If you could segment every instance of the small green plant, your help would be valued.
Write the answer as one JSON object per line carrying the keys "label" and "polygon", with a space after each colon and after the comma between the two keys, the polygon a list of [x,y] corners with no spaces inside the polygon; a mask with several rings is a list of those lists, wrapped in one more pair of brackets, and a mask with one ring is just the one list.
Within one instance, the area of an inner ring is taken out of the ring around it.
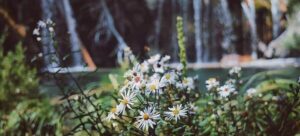
{"label": "small green plant", "polygon": [[185,46],[184,42],[185,44],[185,39],[183,29],[183,24],[182,17],[178,16],[177,19],[176,28],[177,26],[177,35],[179,48],[180,52],[179,53],[180,61],[183,66],[183,74],[185,75],[187,71],[187,64],[186,51]]}
{"label": "small green plant", "polygon": [[[5,108],[13,107],[13,106],[17,100],[22,99],[22,96],[28,96],[28,94],[35,94],[37,93],[32,93],[37,90],[38,81],[36,75],[36,70],[31,68],[30,67],[26,65],[25,60],[24,51],[21,45],[21,43],[20,43],[15,46],[15,51],[10,51],[5,54],[2,47],[0,47],[0,70],[1,68],[0,77],[0,107],[3,107],[2,111],[8,110],[10,110]],[[2,36],[1,41],[3,41],[4,37],[3,38]]]}
{"label": "small green plant", "polygon": [[[62,135],[62,124],[60,120],[60,116],[57,112],[58,110],[51,104],[49,100],[45,98],[42,100],[39,98],[44,98],[38,94],[38,81],[37,74],[35,69],[29,67],[26,63],[24,54],[24,50],[20,43],[15,46],[15,50],[4,53],[3,49],[4,48],[0,47],[0,70],[1,68],[0,77],[0,135]],[[5,39],[5,35],[4,34],[0,39],[0,44],[1,46]]]}
{"label": "small green plant", "polygon": [[58,135],[56,136],[62,135],[63,130],[62,121],[60,115],[54,107],[47,99],[43,100],[35,99],[31,99],[33,100],[29,100],[23,101],[17,105],[15,109],[10,112],[9,114],[2,117],[3,118],[0,125],[1,129],[0,130],[0,135]]}

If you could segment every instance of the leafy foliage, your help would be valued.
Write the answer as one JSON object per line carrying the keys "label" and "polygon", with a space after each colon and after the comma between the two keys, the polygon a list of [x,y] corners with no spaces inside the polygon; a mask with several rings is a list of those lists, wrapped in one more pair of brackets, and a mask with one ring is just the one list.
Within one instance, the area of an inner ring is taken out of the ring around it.
{"label": "leafy foliage", "polygon": [[300,2],[297,0],[289,0],[288,3],[288,12],[289,14],[293,14],[293,13],[298,11],[300,6]]}
{"label": "leafy foliage", "polygon": [[[0,135],[62,135],[62,124],[60,119],[60,115],[55,108],[48,99],[43,98],[43,100],[40,100],[41,97],[38,92],[38,79],[36,75],[36,70],[26,65],[25,60],[24,51],[20,43],[15,46],[15,51],[11,51],[4,53],[3,49],[4,48],[0,47],[0,70],[1,68],[0,77]],[[5,38],[3,34],[0,40],[0,46],[4,42]]]}
{"label": "leafy foliage", "polygon": [[18,104],[16,108],[9,113],[9,115],[6,115],[0,125],[2,129],[0,129],[0,134],[3,135],[62,135],[62,122],[59,114],[52,104],[51,105],[47,99],[43,100],[33,99],[31,100],[27,100],[22,102]]}
{"label": "leafy foliage", "polygon": [[[202,120],[200,126],[203,130],[203,135],[294,135],[298,133],[300,127],[298,121],[300,117],[298,111],[300,107],[300,102],[299,98],[300,94],[300,86],[297,82],[290,80],[280,78],[274,79],[259,79],[259,83],[250,85],[254,87],[244,92],[242,88],[242,80],[238,78],[229,78],[226,84],[229,82],[235,81],[235,90],[241,93],[237,94],[233,94],[225,99],[218,98],[216,93],[220,91],[216,88],[208,92],[207,96],[199,100],[199,107],[202,114],[201,118]],[[257,78],[260,74],[252,76]],[[250,84],[246,82],[246,84]]]}
{"label": "leafy foliage", "polygon": [[[24,51],[21,45],[21,43],[17,44],[19,45],[16,45],[15,51],[10,51],[6,54],[4,54],[3,48],[0,48],[0,70],[1,68],[0,77],[0,106],[4,108],[3,109],[8,108],[13,106],[17,100],[23,98],[20,96],[25,96],[29,94],[32,96],[37,93],[32,93],[37,90],[36,89],[38,84],[38,80],[36,76],[36,70],[29,67],[25,64],[25,60]],[[4,34],[1,38],[1,42],[0,44],[1,46],[5,38]],[[6,102],[10,100],[14,100],[14,102],[12,101],[8,102]]]}

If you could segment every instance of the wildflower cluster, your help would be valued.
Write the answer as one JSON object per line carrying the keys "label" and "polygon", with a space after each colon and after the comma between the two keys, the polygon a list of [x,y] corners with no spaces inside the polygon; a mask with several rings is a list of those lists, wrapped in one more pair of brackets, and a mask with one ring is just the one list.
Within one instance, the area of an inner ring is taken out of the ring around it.
{"label": "wildflower cluster", "polygon": [[37,26],[33,31],[33,35],[37,36],[36,37],[36,40],[39,41],[43,40],[42,39],[43,31],[47,32],[44,34],[49,33],[51,34],[54,33],[54,29],[55,23],[50,19],[45,20],[47,21],[41,21],[43,20],[38,21]]}
{"label": "wildflower cluster", "polygon": [[228,100],[230,98],[236,95],[237,95],[238,91],[237,89],[239,85],[239,82],[238,82],[241,75],[241,68],[239,67],[233,67],[229,72],[230,78],[226,81],[224,85],[221,86],[219,81],[215,78],[211,78],[206,81],[206,87],[209,92],[209,95],[213,96],[215,98]]}
{"label": "wildflower cluster", "polygon": [[237,116],[239,105],[237,100],[238,96],[239,79],[241,75],[241,68],[237,67],[235,67],[230,70],[229,69],[229,74],[230,78],[222,85],[221,84],[216,78],[211,78],[206,81],[207,94],[206,109],[202,109],[207,113],[202,115],[203,120],[202,127],[206,127],[210,129],[208,133],[219,135],[225,135],[232,132],[237,132],[239,128],[238,127],[240,122],[237,121],[239,117],[237,117]]}
{"label": "wildflower cluster", "polygon": [[[104,135],[112,135],[116,134],[129,135],[172,135],[176,134],[183,135],[274,135],[278,134],[283,135],[293,135],[297,133],[300,126],[297,122],[300,118],[297,112],[300,108],[300,87],[299,83],[282,80],[265,81],[258,85],[246,89],[242,89],[245,83],[241,78],[241,68],[236,67],[229,70],[229,78],[224,81],[220,81],[216,78],[211,78],[206,81],[206,85],[207,91],[202,92],[201,94],[197,91],[198,87],[194,85],[196,79],[192,77],[187,77],[183,76],[182,64],[175,68],[170,67],[167,62],[171,57],[165,56],[155,55],[139,64],[135,64],[132,69],[128,70],[124,75],[125,80],[122,85],[116,88],[116,94],[112,94],[114,101],[109,101],[92,96],[82,96],[74,101],[79,103],[73,110],[77,111],[75,118],[80,118],[83,130],[88,133],[93,131]],[[276,88],[275,86],[283,83],[289,87]]]}
{"label": "wildflower cluster", "polygon": [[[269,135],[286,134],[289,130],[293,135],[296,129],[292,129],[286,126],[278,125],[282,123],[287,124],[286,120],[293,122],[292,120],[298,118],[292,110],[283,111],[288,108],[294,109],[300,108],[300,104],[293,105],[294,101],[300,102],[298,98],[299,96],[299,84],[291,82],[286,89],[273,87],[280,83],[275,80],[262,83],[254,88],[249,88],[245,90],[241,90],[242,86],[244,85],[241,76],[241,67],[235,67],[230,69],[228,74],[229,78],[223,84],[215,78],[209,78],[206,82],[207,93],[201,98],[203,102],[199,108],[200,115],[199,116],[202,135],[260,135],[271,134]],[[267,85],[268,89],[264,89]]]}
{"label": "wildflower cluster", "polygon": [[[124,74],[125,79],[124,84],[119,91],[119,97],[116,105],[112,107],[105,118],[106,121],[114,124],[113,127],[120,127],[133,122],[135,128],[141,132],[146,134],[151,133],[155,133],[156,129],[165,129],[167,125],[170,128],[182,127],[180,131],[192,131],[185,128],[185,124],[192,123],[197,108],[194,103],[199,96],[199,92],[195,91],[196,87],[194,83],[195,78],[191,77],[185,77],[182,75],[183,67],[181,64],[176,68],[172,68],[166,64],[170,60],[170,56],[165,56],[155,55],[141,63],[136,65]],[[197,129],[197,127],[188,129]]]}

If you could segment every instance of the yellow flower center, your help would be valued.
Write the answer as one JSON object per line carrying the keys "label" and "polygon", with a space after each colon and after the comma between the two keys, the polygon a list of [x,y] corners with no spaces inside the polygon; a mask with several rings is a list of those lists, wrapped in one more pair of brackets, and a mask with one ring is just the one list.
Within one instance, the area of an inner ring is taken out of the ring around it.
{"label": "yellow flower center", "polygon": [[213,78],[209,78],[209,80],[207,81],[212,82],[216,80],[217,79]]}
{"label": "yellow flower center", "polygon": [[156,89],[156,85],[155,84],[151,84],[150,86],[150,90],[153,91],[157,90]]}
{"label": "yellow flower center", "polygon": [[144,113],[143,118],[145,119],[143,120],[148,120],[150,118],[148,114]]}
{"label": "yellow flower center", "polygon": [[122,104],[126,105],[128,104],[128,100],[127,99],[123,99],[122,101],[121,99],[121,103],[124,103]]}
{"label": "yellow flower center", "polygon": [[110,112],[111,111],[113,113],[114,113],[118,110],[115,108],[111,108]]}
{"label": "yellow flower center", "polygon": [[176,108],[172,111],[174,115],[178,115],[179,113],[179,109]]}
{"label": "yellow flower center", "polygon": [[185,78],[183,81],[184,84],[187,84],[188,82],[187,78],[186,80]]}
{"label": "yellow flower center", "polygon": [[170,80],[171,76],[169,73],[167,74],[165,75],[167,76],[165,76],[167,80]]}

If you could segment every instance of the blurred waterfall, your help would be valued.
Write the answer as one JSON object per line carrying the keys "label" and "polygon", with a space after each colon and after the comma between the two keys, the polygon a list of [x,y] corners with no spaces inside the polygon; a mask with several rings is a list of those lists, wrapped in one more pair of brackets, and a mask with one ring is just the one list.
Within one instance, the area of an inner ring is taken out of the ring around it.
{"label": "blurred waterfall", "polygon": [[[100,1],[101,3],[103,15],[105,19],[103,19],[107,22],[103,22],[105,23],[106,26],[115,37],[118,42],[119,46],[118,44],[117,57],[117,59],[119,64],[122,64],[123,60],[123,57],[124,49],[128,47],[125,41],[121,35],[120,34],[115,27],[115,24],[111,14],[109,10],[105,1],[106,0],[102,0]],[[103,23],[102,21],[101,23],[102,18],[101,20],[101,14],[98,21],[98,24]]]}
{"label": "blurred waterfall", "polygon": [[214,22],[212,22],[212,14],[213,10],[212,8],[212,4],[211,0],[203,0],[204,5],[203,8],[205,9],[201,11],[205,12],[203,14],[203,22],[202,26],[199,26],[202,28],[202,32],[201,32],[203,36],[202,35],[202,40],[203,46],[201,56],[203,62],[208,62],[209,60],[210,55],[210,51],[213,45],[212,44],[212,37],[213,39],[212,32],[212,27]]}
{"label": "blurred waterfall", "polygon": [[81,43],[78,36],[76,29],[76,21],[73,16],[73,12],[69,2],[69,0],[61,0],[62,4],[65,18],[67,24],[68,32],[70,35],[70,44],[71,50],[72,66],[75,67],[82,67],[84,63],[83,62],[83,61],[80,48],[81,44],[80,46]]}
{"label": "blurred waterfall", "polygon": [[157,17],[155,21],[155,32],[154,47],[155,49],[159,49],[160,34],[161,30],[162,19],[163,13],[163,8],[164,0],[160,0],[156,3],[158,4],[157,7]]}
{"label": "blurred waterfall", "polygon": [[273,31],[273,39],[274,39],[278,37],[280,33],[280,25],[281,13],[279,8],[280,6],[279,0],[271,0],[271,11],[272,15]]}
{"label": "blurred waterfall", "polygon": [[195,39],[196,55],[196,63],[198,63],[202,62],[202,59],[201,58],[203,50],[201,49],[203,48],[202,45],[201,32],[202,34],[201,16],[202,16],[201,14],[202,0],[193,0],[194,14],[194,18],[195,34]]}
{"label": "blurred waterfall", "polygon": [[177,32],[176,25],[177,19],[176,21],[177,16],[177,12],[176,8],[177,0],[172,0],[171,3],[171,7],[172,15],[171,19],[172,25],[171,42],[171,46],[170,46],[172,49],[172,58],[174,62],[178,62],[178,57],[179,59],[178,52],[179,48],[178,50]]}
{"label": "blurred waterfall", "polygon": [[180,3],[181,7],[182,5],[182,11],[181,9],[183,21],[183,30],[185,38],[185,46],[188,47],[190,43],[188,42],[190,42],[189,27],[189,18],[190,20],[189,11],[190,1],[185,0],[181,0]]}
{"label": "blurred waterfall", "polygon": [[[45,70],[51,70],[51,69],[59,67],[60,63],[54,47],[54,41],[53,41],[49,32],[49,30],[47,30],[47,27],[42,27],[42,39],[41,41],[43,46],[42,47],[43,52],[44,56],[44,60]],[[53,18],[53,12],[52,14],[54,4],[54,0],[42,0],[41,2],[42,16],[42,20],[45,21],[49,19]]]}
{"label": "blurred waterfall", "polygon": [[256,22],[256,16],[255,5],[254,0],[248,0],[248,3],[247,3],[244,1],[241,3],[242,9],[246,17],[247,18],[250,25],[251,41],[251,51],[252,51],[251,55],[253,59],[256,59],[257,57],[257,46],[258,42]]}
{"label": "blurred waterfall", "polygon": [[221,19],[224,26],[223,34],[223,38],[222,45],[223,49],[228,50],[229,50],[230,47],[232,43],[233,33],[232,23],[233,23],[230,11],[229,12],[228,1],[226,0],[222,0],[220,1],[221,7],[221,11],[223,16],[221,16]]}

